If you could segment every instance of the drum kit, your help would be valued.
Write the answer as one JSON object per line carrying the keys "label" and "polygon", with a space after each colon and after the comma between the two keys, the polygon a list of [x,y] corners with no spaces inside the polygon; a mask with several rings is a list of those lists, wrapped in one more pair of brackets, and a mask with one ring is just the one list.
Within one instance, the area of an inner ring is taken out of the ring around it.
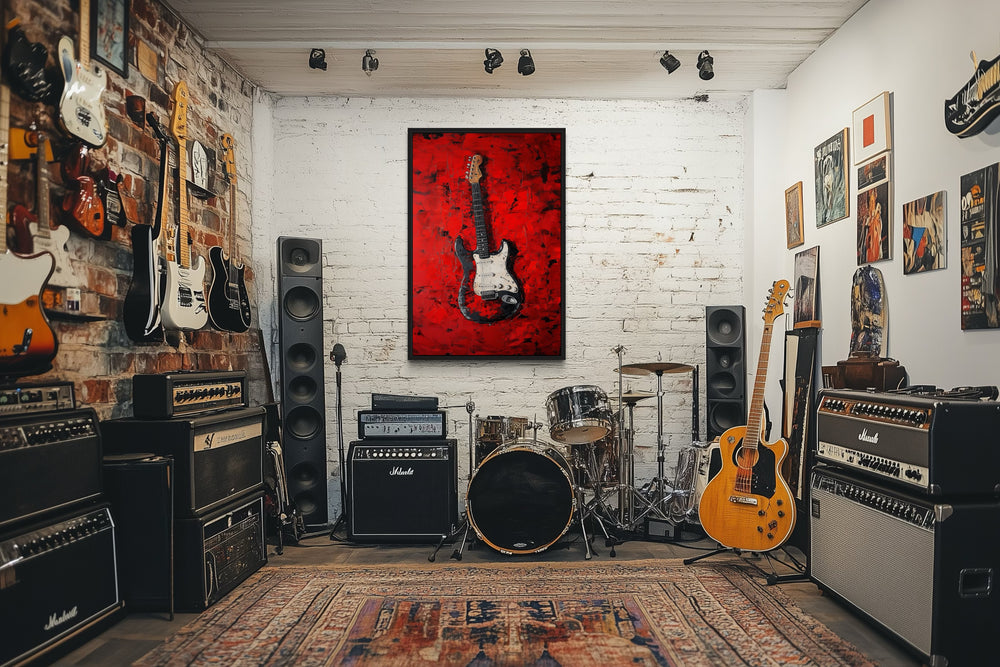
{"label": "drum kit", "polygon": [[[512,555],[540,553],[556,543],[578,521],[586,547],[586,559],[593,557],[585,525],[591,517],[604,535],[609,546],[622,542],[622,535],[635,532],[646,518],[670,521],[671,504],[677,505],[672,489],[664,477],[663,402],[663,374],[692,372],[694,376],[694,437],[697,441],[697,368],[681,363],[657,362],[622,365],[619,346],[619,379],[627,375],[657,375],[657,392],[623,391],[619,380],[616,410],[603,389],[592,385],[569,386],[550,393],[545,404],[548,421],[548,440],[537,435],[545,426],[523,417],[477,417],[475,427],[475,462],[470,475],[466,499],[467,528],[473,529],[480,540],[499,552]],[[634,408],[639,401],[657,398],[657,476],[643,488],[636,487],[634,465]],[[460,559],[465,539],[452,557]]]}

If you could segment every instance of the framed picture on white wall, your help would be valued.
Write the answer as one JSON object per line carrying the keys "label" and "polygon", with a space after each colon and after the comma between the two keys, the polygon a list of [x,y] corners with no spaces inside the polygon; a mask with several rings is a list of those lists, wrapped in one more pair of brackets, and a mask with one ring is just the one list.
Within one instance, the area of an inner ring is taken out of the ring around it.
{"label": "framed picture on white wall", "polygon": [[860,164],[891,148],[891,132],[890,93],[886,91],[880,94],[854,111],[852,132],[854,139],[854,158],[855,164]]}
{"label": "framed picture on white wall", "polygon": [[791,249],[804,243],[804,237],[802,205],[802,194],[803,182],[799,182],[785,190],[786,238],[787,248]]}
{"label": "framed picture on white wall", "polygon": [[819,145],[814,150],[814,168],[816,219],[816,226],[821,227],[825,225],[848,217],[850,213],[849,197],[848,148],[848,127],[842,130]]}

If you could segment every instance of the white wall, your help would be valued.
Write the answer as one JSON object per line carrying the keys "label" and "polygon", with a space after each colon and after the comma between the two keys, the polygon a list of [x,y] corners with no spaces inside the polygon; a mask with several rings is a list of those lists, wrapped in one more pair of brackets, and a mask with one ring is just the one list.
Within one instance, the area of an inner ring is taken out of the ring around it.
{"label": "white wall", "polygon": [[[686,100],[671,102],[538,100],[295,98],[258,100],[255,113],[256,180],[268,179],[272,199],[255,212],[254,245],[262,326],[274,326],[274,239],[281,234],[323,239],[326,346],[343,343],[349,358],[343,367],[345,440],[355,439],[357,410],[367,408],[372,391],[435,396],[451,407],[449,429],[462,448],[460,480],[467,479],[467,400],[473,400],[479,415],[523,416],[546,423],[545,399],[550,392],[568,386],[591,383],[617,395],[615,345],[626,346],[625,364],[660,360],[704,365],[704,306],[743,302],[744,97],[724,97],[705,102]],[[413,127],[469,128],[566,127],[566,361],[407,361],[407,129]],[[691,442],[691,374],[664,376],[664,422],[667,472],[671,475],[679,448]],[[656,471],[656,402],[647,400],[636,409],[637,480],[648,480]],[[329,474],[338,473],[335,410],[327,409]],[[626,388],[655,390],[655,377],[627,377]],[[333,364],[327,364],[328,406],[335,405]],[[339,505],[338,480],[331,479],[331,506]],[[700,434],[705,435],[703,398]]]}
{"label": "white wall", "polygon": [[[944,100],[954,95],[974,73],[969,51],[975,50],[979,59],[992,60],[1000,50],[1000,4],[992,0],[966,0],[950,3],[933,0],[872,0],[788,78],[783,123],[776,126],[766,111],[773,100],[754,97],[754,146],[759,152],[770,140],[779,152],[755,161],[757,178],[751,190],[755,206],[753,290],[748,296],[749,308],[764,301],[766,288],[780,271],[791,279],[794,252],[819,244],[823,364],[832,365],[848,356],[850,336],[850,286],[855,264],[857,170],[851,165],[851,217],[816,229],[812,157],[814,147],[852,122],[852,111],[883,91],[893,93],[893,186],[892,259],[874,264],[884,275],[889,306],[888,348],[882,354],[898,359],[908,370],[911,382],[941,385],[1000,384],[1000,366],[993,360],[1000,349],[1000,330],[961,331],[960,314],[960,243],[959,180],[961,175],[1000,160],[1000,123],[994,123],[988,132],[962,140],[949,133],[943,123]],[[947,269],[907,276],[902,275],[902,204],[938,191],[947,190]],[[804,182],[805,244],[794,250],[785,250],[783,189],[800,180]],[[781,178],[761,178],[761,170]],[[758,338],[763,322],[753,325]]]}

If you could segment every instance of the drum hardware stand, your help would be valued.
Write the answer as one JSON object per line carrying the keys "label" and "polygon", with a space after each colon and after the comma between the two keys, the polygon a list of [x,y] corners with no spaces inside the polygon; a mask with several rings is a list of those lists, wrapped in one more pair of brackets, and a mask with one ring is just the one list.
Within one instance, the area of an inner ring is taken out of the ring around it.
{"label": "drum hardware stand", "polygon": [[[461,561],[470,526],[466,512],[462,512],[460,522],[450,534],[442,535],[436,547],[428,558],[429,562],[434,562],[437,554],[445,542],[456,537],[460,533],[464,533],[461,542],[451,555],[452,559]],[[468,443],[469,465],[466,484],[467,489],[471,479],[474,463],[473,416],[475,409],[475,404],[471,399],[464,404],[468,417]],[[457,406],[444,406],[445,410]]]}

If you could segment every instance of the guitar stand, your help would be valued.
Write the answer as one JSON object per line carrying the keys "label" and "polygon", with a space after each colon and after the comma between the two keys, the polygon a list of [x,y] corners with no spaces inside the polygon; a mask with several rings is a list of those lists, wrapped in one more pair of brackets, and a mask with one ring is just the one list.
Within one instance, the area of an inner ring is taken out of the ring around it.
{"label": "guitar stand", "polygon": [[[742,561],[758,572],[764,578],[767,585],[771,585],[809,580],[806,570],[806,566],[799,562],[784,546],[778,547],[793,563],[788,563],[781,559],[771,556],[769,551],[765,552],[745,552],[739,549],[724,547],[720,545],[717,549],[683,560],[684,565],[689,565],[700,560],[724,553],[732,553],[741,557]],[[770,571],[766,570],[756,563],[742,557],[743,553],[755,553],[763,557],[769,563]],[[795,571],[794,573],[785,575],[778,575],[774,568],[775,561]]]}
{"label": "guitar stand", "polygon": [[456,547],[450,557],[455,560],[461,561],[467,539],[470,526],[468,519],[464,516],[459,525],[449,534],[442,535],[435,548],[428,558],[428,562],[435,562],[436,556],[444,544],[446,542],[455,538],[461,533],[462,539],[459,546]]}

